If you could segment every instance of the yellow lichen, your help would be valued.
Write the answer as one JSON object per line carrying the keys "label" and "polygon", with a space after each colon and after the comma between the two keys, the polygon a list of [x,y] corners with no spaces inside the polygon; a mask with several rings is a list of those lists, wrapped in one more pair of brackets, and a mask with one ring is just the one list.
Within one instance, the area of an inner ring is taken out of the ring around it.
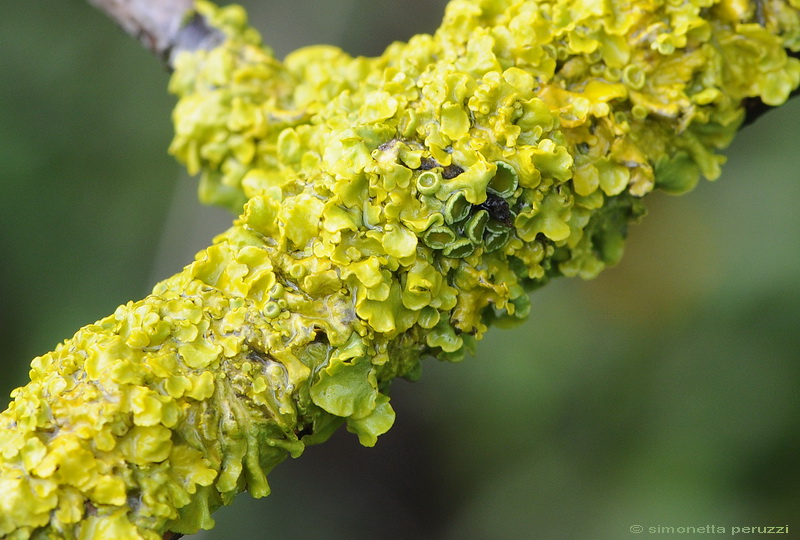
{"label": "yellow lichen", "polygon": [[31,383],[14,391],[14,401],[0,417],[0,536],[11,538],[160,538],[164,531],[190,533],[213,526],[212,511],[244,489],[259,497],[270,493],[265,474],[283,459],[325,439],[344,421],[366,446],[391,427],[395,417],[386,392],[393,377],[418,377],[421,355],[458,361],[493,321],[525,318],[530,307],[527,291],[558,275],[591,277],[620,258],[627,225],[644,213],[640,198],[657,187],[673,193],[690,189],[700,176],[717,177],[722,158],[715,152],[729,143],[743,119],[742,100],[752,97],[777,106],[800,84],[800,63],[785,52],[800,48],[800,13],[794,3],[764,2],[761,22],[746,2],[724,1],[452,0],[438,33],[391,45],[380,58],[353,58],[333,47],[304,48],[280,63],[265,49],[240,8],[197,8],[229,37],[219,48],[180,55],[170,88],[180,97],[174,117],[176,135],[170,150],[194,173],[201,173],[200,197],[241,213],[236,223],[180,273],[157,285],[147,299],[129,303],[31,363]]}

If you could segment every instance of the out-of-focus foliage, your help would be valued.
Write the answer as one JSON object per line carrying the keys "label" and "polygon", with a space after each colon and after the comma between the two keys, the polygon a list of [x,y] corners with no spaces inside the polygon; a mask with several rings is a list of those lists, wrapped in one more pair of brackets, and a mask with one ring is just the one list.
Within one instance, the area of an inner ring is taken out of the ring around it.
{"label": "out-of-focus foliage", "polygon": [[[519,535],[539,537],[626,537],[629,525],[754,524],[791,524],[800,498],[798,480],[798,371],[800,289],[795,278],[800,262],[798,163],[794,151],[800,107],[795,102],[744,131],[728,153],[732,156],[718,184],[703,184],[686,198],[649,197],[650,216],[632,232],[623,263],[591,283],[557,282],[534,294],[531,318],[526,327],[489,333],[476,355],[458,367],[426,362],[421,383],[395,385],[392,398],[401,421],[371,450],[361,448],[347,432],[273,472],[271,483],[278,496],[221,511],[216,529],[204,537],[382,538],[483,538]],[[142,296],[154,280],[148,272],[159,242],[157,233],[178,168],[163,154],[170,136],[168,99],[162,94],[167,79],[148,56],[79,2],[60,7],[39,0],[3,9],[12,13],[0,21],[3,47],[16,52],[2,56],[4,82],[0,89],[0,148],[3,192],[0,196],[0,308],[5,392],[24,382],[28,360],[127,299]],[[337,41],[312,29],[315,19],[329,32],[340,27],[345,46],[356,52],[378,53],[380,46],[356,45],[354,36],[372,36],[384,44],[389,33],[380,23],[398,18],[375,13],[377,3],[355,2],[317,6],[323,14],[295,1],[296,19],[273,13],[270,23],[305,37],[303,43]],[[437,26],[440,13],[427,15],[420,7],[407,23],[408,35]],[[168,263],[169,274],[190,259]],[[265,29],[265,40],[282,52]]]}

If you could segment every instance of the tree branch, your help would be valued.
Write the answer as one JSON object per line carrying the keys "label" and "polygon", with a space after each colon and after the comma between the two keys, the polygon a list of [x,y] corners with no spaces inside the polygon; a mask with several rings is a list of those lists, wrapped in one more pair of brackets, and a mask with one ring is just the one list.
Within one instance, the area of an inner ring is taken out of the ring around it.
{"label": "tree branch", "polygon": [[[524,3],[452,0],[438,33],[391,46],[379,59],[354,58],[328,46],[304,50],[281,63],[261,43],[242,9],[198,2],[196,15],[185,3],[94,1],[156,54],[168,60],[180,49],[207,47],[222,35],[208,32],[203,14],[224,29],[224,43],[177,67],[170,89],[180,97],[173,116],[177,133],[169,150],[193,173],[202,173],[201,197],[233,209],[241,217],[181,272],[159,283],[147,298],[126,304],[31,363],[31,383],[13,392],[14,400],[0,418],[0,537],[169,538],[213,527],[212,512],[246,489],[255,498],[270,494],[266,475],[281,461],[327,439],[342,423],[368,447],[392,426],[395,415],[387,395],[393,378],[417,378],[423,356],[457,362],[481,338],[490,323],[526,318],[530,305],[527,292],[558,276],[592,277],[620,259],[628,225],[643,215],[642,197],[657,188],[674,194],[692,189],[701,176],[719,176],[720,151],[735,136],[742,118],[741,100],[753,96],[770,105],[781,105],[800,84],[800,64],[784,52],[800,28],[800,10],[786,6],[779,23],[755,28],[749,10],[705,9],[706,1],[694,0],[686,12],[655,4],[627,14],[577,0],[563,2],[570,24]],[[775,1],[757,18],[774,21]]]}
{"label": "tree branch", "polygon": [[127,33],[141,42],[143,46],[157,56],[172,70],[174,59],[178,52],[184,50],[211,49],[222,41],[223,34],[208,24],[202,16],[194,11],[194,0],[87,0],[93,5],[105,13]]}

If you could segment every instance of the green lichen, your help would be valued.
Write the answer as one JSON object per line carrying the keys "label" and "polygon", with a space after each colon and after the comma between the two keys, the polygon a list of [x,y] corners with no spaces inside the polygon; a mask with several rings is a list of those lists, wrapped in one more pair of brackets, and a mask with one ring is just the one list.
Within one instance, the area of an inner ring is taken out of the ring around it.
{"label": "green lichen", "polygon": [[202,200],[227,206],[241,217],[179,274],[157,285],[146,299],[129,303],[32,362],[31,383],[14,391],[12,404],[0,417],[0,535],[7,538],[160,538],[165,531],[188,533],[213,526],[212,512],[245,489],[258,498],[270,493],[266,474],[279,462],[328,437],[342,422],[368,447],[394,423],[388,386],[395,377],[417,378],[421,356],[458,361],[491,324],[522,319],[530,309],[528,291],[559,275],[591,277],[620,258],[627,225],[643,214],[641,197],[655,188],[682,193],[701,177],[716,178],[723,159],[718,153],[739,129],[746,97],[777,106],[800,84],[800,63],[785,52],[800,49],[800,11],[793,2],[762,2],[760,15],[745,1],[627,2],[453,0],[438,33],[391,45],[379,58],[354,58],[333,47],[308,47],[279,62],[261,44],[239,7],[217,9],[203,2],[197,8],[229,37],[218,49],[179,56],[170,89],[179,95],[172,152],[201,178]]}

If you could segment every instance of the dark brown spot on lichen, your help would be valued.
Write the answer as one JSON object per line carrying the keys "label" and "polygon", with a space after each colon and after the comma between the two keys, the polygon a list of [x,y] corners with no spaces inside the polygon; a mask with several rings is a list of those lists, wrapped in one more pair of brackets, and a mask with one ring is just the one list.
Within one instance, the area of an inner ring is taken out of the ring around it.
{"label": "dark brown spot on lichen", "polygon": [[429,170],[441,166],[435,159],[427,157],[421,157],[420,160],[420,165],[417,170]]}
{"label": "dark brown spot on lichen", "polygon": [[464,168],[463,170],[459,165],[452,164],[443,168],[442,175],[443,179],[451,179],[456,177],[464,172]]}
{"label": "dark brown spot on lichen", "polygon": [[513,214],[510,209],[507,201],[503,198],[491,193],[487,193],[487,199],[482,203],[473,207],[474,211],[477,211],[482,209],[486,210],[491,218],[504,225],[510,228],[513,226]]}

